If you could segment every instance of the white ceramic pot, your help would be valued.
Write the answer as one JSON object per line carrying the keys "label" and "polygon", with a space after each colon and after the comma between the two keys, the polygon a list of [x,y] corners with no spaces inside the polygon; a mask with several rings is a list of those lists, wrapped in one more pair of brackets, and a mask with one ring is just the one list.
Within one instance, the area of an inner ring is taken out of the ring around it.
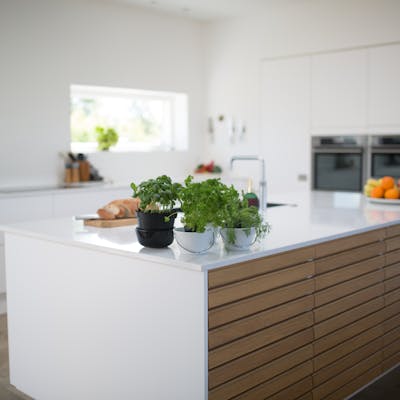
{"label": "white ceramic pot", "polygon": [[[255,243],[256,239],[256,230],[253,226],[252,228],[221,228],[220,232],[226,248],[230,250],[247,250]],[[232,232],[234,235],[234,241],[232,244],[229,240]]]}
{"label": "white ceramic pot", "polygon": [[204,232],[200,233],[196,232],[185,232],[184,227],[180,227],[174,229],[175,238],[178,244],[185,250],[192,253],[201,253],[206,251],[210,249],[213,245],[215,241],[215,234],[214,229],[207,228]]}

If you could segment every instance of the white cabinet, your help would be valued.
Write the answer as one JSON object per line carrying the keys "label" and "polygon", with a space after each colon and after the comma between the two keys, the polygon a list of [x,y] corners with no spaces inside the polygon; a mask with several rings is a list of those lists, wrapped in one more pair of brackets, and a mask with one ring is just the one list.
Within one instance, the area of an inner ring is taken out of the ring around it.
{"label": "white cabinet", "polygon": [[369,82],[370,88],[369,93],[368,112],[370,129],[371,133],[391,133],[400,131],[400,45],[392,45],[388,46],[383,46],[369,49]]}
{"label": "white cabinet", "polygon": [[312,56],[312,75],[311,92],[312,104],[311,108],[312,134],[318,134],[365,133],[367,125],[367,62],[368,54],[367,50],[353,50]]}
{"label": "white cabinet", "polygon": [[309,119],[310,111],[310,57],[299,57],[290,59],[267,61],[262,62],[262,84],[261,117],[262,128],[261,141],[261,153],[266,161],[267,180],[269,193],[295,191],[308,188],[311,162],[310,123]]}

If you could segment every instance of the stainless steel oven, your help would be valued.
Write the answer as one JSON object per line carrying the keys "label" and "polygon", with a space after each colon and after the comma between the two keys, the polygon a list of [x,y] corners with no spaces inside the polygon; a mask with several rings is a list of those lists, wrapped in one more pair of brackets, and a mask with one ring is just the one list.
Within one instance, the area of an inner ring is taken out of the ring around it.
{"label": "stainless steel oven", "polygon": [[368,140],[367,136],[326,136],[322,137],[312,137],[312,181],[313,189],[321,190],[344,191],[362,191],[363,182],[367,179],[367,153]]}
{"label": "stainless steel oven", "polygon": [[370,175],[375,178],[380,178],[384,176],[392,176],[396,178],[400,178],[400,135],[393,135],[391,136],[371,136],[370,141]]}

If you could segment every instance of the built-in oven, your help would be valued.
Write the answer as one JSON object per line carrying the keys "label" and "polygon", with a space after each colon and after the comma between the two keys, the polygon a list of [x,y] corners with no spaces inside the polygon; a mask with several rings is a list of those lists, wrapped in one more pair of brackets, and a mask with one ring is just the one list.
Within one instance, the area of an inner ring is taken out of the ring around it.
{"label": "built-in oven", "polygon": [[362,191],[363,182],[367,179],[367,156],[368,136],[334,136],[312,137],[312,181],[313,189],[321,190],[344,191]]}
{"label": "built-in oven", "polygon": [[375,178],[380,178],[384,176],[391,176],[396,178],[400,178],[400,135],[393,135],[391,136],[371,136],[370,141],[370,175]]}

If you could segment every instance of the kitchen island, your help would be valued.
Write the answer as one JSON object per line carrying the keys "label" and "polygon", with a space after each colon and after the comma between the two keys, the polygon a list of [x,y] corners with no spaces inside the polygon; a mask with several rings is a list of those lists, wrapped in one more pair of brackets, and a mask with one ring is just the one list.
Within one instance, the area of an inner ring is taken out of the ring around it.
{"label": "kitchen island", "polygon": [[22,223],[1,227],[5,231],[11,384],[38,400],[139,399],[149,400],[308,399],[343,399],[400,363],[400,207],[396,205],[369,204],[360,194],[317,192],[275,197],[270,199],[297,205],[269,208],[265,216],[272,226],[271,234],[249,251],[228,253],[219,241],[207,254],[194,255],[181,250],[175,242],[167,249],[147,249],[139,245],[132,227],[105,229],[90,228],[71,218]]}

